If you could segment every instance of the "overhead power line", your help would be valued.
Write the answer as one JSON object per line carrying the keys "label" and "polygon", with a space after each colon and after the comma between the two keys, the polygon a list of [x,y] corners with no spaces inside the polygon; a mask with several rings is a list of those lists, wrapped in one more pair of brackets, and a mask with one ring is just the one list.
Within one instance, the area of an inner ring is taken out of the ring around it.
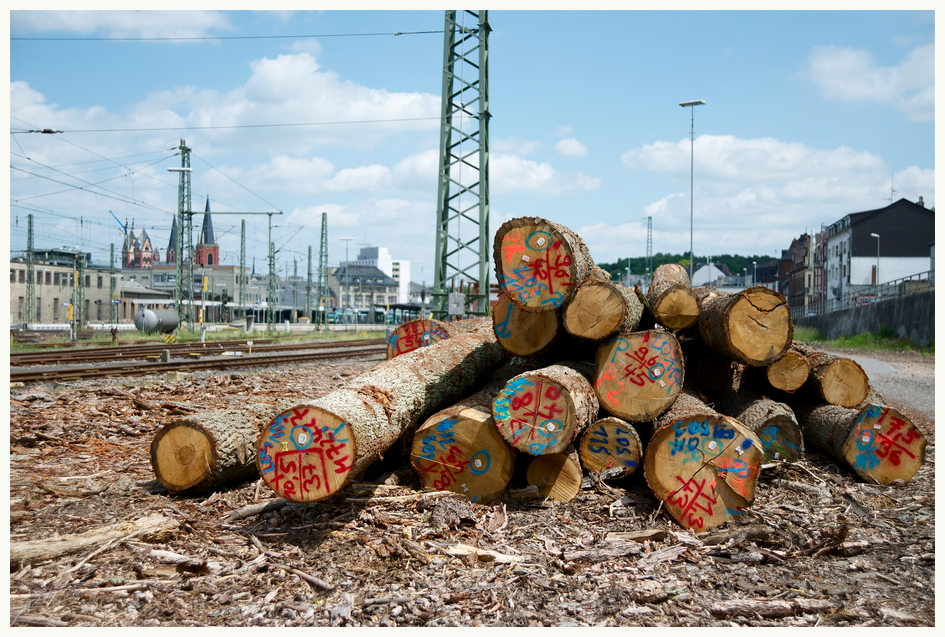
{"label": "overhead power line", "polygon": [[10,37],[11,41],[194,41],[219,40],[285,39],[319,38],[336,37],[366,37],[387,36],[418,35],[443,33],[442,29],[429,31],[389,32],[367,33],[325,34],[279,35],[245,36],[204,36],[182,37]]}
{"label": "overhead power line", "polygon": [[[168,131],[228,129],[261,128],[304,126],[319,126],[357,124],[384,123],[435,120],[439,120],[439,117],[419,117],[417,118],[404,118],[369,120],[297,123],[265,124],[229,125],[207,126],[180,126],[145,128],[92,129],[81,129],[59,130],[52,132],[59,133],[90,133]],[[36,133],[45,132],[40,130],[25,130],[21,131],[11,131],[11,134]]]}

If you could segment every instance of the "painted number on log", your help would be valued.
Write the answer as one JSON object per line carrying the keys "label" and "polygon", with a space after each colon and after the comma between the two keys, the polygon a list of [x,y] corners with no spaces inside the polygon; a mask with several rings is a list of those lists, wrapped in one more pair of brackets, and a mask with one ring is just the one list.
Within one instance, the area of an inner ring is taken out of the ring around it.
{"label": "painted number on log", "polygon": [[[523,238],[521,231],[511,232],[503,238],[503,272],[506,278],[504,289],[518,301],[528,306],[549,306],[556,309],[566,301],[562,288],[577,285],[571,278],[572,255],[563,253],[561,249],[561,242],[554,239],[550,232],[537,230]],[[536,258],[531,255],[541,255]]]}
{"label": "painted number on log", "polygon": [[915,426],[890,413],[889,407],[874,405],[859,415],[856,423],[859,428],[856,437],[857,454],[854,463],[856,469],[872,469],[883,463],[899,466],[904,455],[913,460],[917,458],[918,451],[916,447],[922,445],[922,436]]}
{"label": "painted number on log", "polygon": [[632,468],[638,467],[638,453],[632,437],[632,433],[617,425],[606,426],[601,423],[588,433],[587,450],[594,454],[610,456],[607,460],[608,468],[620,465]]}
{"label": "painted number on log", "polygon": [[689,528],[696,529],[705,529],[705,519],[715,515],[715,508],[719,502],[716,490],[716,483],[714,478],[702,478],[694,477],[688,480],[684,480],[679,476],[675,476],[681,487],[665,501],[673,516]]}
{"label": "painted number on log", "polygon": [[544,449],[558,443],[565,429],[564,422],[558,418],[566,412],[566,399],[562,397],[560,387],[555,383],[545,383],[540,377],[535,381],[525,378],[510,381],[500,392],[494,404],[493,414],[501,433],[511,445],[520,448],[520,444],[526,444],[528,453],[535,455],[541,455]]}
{"label": "painted number on log", "polygon": [[[491,463],[490,453],[486,450],[481,448],[468,459],[463,449],[456,444],[453,428],[457,421],[452,419],[445,419],[431,429],[424,432],[421,439],[422,447],[418,458],[430,461],[422,470],[426,473],[437,475],[432,482],[432,487],[437,490],[452,490],[458,479],[467,469],[475,475],[482,475],[489,470]],[[470,499],[475,502],[478,496],[474,496]],[[459,489],[468,490],[459,484]]]}
{"label": "painted number on log", "polygon": [[273,490],[287,498],[298,501],[310,501],[330,494],[330,473],[343,474],[350,470],[352,461],[349,450],[349,439],[344,437],[347,426],[343,423],[334,428],[319,426],[314,413],[307,409],[293,409],[278,416],[269,426],[266,439],[259,450],[260,473]]}
{"label": "painted number on log", "polygon": [[613,346],[613,353],[596,381],[598,387],[608,381],[614,389],[605,393],[603,398],[615,407],[620,405],[619,397],[629,384],[639,388],[650,386],[659,386],[668,397],[677,391],[682,375],[675,347],[671,341],[658,333],[646,332],[642,345],[630,352],[631,344],[626,338],[616,337],[607,344]]}
{"label": "painted number on log", "polygon": [[432,321],[425,319],[420,321],[413,321],[404,325],[390,335],[390,344],[394,349],[397,356],[430,345],[450,337],[440,326],[434,325]]}

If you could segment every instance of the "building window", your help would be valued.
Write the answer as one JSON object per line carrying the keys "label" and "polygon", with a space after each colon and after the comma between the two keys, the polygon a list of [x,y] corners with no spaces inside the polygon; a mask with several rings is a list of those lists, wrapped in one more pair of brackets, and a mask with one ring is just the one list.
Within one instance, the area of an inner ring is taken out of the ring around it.
{"label": "building window", "polygon": [[86,274],[85,279],[85,288],[90,288],[91,286],[91,275]]}
{"label": "building window", "polygon": [[59,307],[60,307],[59,298],[53,298],[53,319],[54,321],[58,320],[60,316],[60,312]]}
{"label": "building window", "polygon": [[100,274],[97,277],[97,288],[102,290],[103,286],[103,278]]}
{"label": "building window", "polygon": [[51,282],[51,272],[47,271],[45,274],[45,284],[50,286]]}
{"label": "building window", "polygon": [[61,286],[61,276],[59,272],[55,272],[57,273],[54,273],[53,282],[54,285]]}
{"label": "building window", "polygon": [[25,283],[25,270],[18,270],[18,282],[21,283]]}
{"label": "building window", "polygon": [[15,284],[16,280],[16,270],[11,268],[10,273],[10,282]]}
{"label": "building window", "polygon": [[18,317],[21,321],[24,317],[24,297],[20,296],[18,299]]}

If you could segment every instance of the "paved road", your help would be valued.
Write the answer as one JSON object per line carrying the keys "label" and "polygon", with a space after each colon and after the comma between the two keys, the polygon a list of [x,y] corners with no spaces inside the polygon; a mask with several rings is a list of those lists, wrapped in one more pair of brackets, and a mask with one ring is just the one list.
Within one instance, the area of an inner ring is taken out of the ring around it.
{"label": "paved road", "polygon": [[867,356],[848,352],[830,352],[837,355],[852,359],[861,365],[869,378],[872,385],[890,402],[911,408],[931,419],[935,419],[935,384],[934,373],[927,375],[923,374],[905,373],[908,367],[880,361]]}

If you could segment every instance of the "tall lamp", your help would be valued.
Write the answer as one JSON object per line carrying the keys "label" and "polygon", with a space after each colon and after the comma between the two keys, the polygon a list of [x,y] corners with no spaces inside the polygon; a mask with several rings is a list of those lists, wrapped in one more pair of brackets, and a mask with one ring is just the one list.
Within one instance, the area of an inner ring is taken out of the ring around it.
{"label": "tall lamp", "polygon": [[879,291],[880,281],[879,263],[880,257],[880,235],[877,233],[871,233],[870,236],[877,238],[877,248],[876,271],[876,286],[877,292]]}
{"label": "tall lamp", "polygon": [[694,107],[698,105],[703,105],[707,102],[703,100],[693,100],[680,103],[681,107],[691,107],[691,168],[690,201],[690,261],[689,274],[691,282],[693,272],[694,253],[693,250],[693,199],[694,167]]}

